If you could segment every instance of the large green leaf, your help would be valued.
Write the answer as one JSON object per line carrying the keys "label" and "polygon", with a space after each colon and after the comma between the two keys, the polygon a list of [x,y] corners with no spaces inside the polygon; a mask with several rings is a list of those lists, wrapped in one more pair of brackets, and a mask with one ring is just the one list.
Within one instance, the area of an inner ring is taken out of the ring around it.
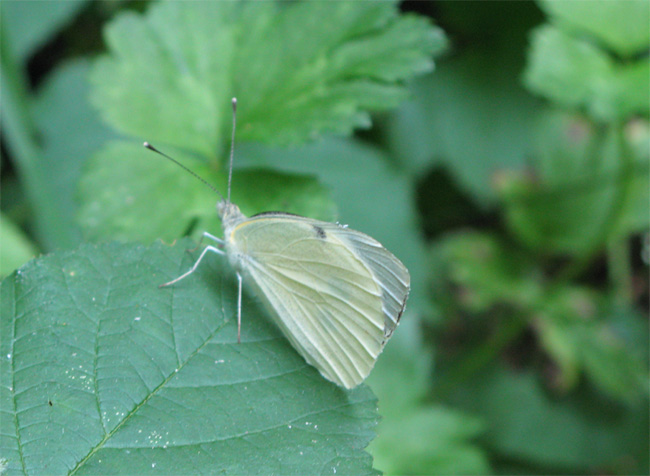
{"label": "large green leaf", "polygon": [[[368,122],[367,109],[376,110],[392,106],[407,93],[399,81],[432,67],[431,52],[443,40],[440,32],[420,17],[399,15],[394,3],[307,2],[295,4],[228,2],[169,2],[153,6],[145,15],[128,13],[117,18],[106,31],[111,54],[99,59],[92,73],[95,101],[114,128],[143,140],[165,142],[196,153],[193,157],[163,149],[188,164],[226,194],[222,160],[226,158],[223,143],[230,135],[230,97],[239,96],[237,142],[251,140],[278,143],[305,142],[328,130],[349,133],[354,126]],[[216,197],[208,199],[199,182],[180,178],[183,173],[171,169],[125,145],[111,145],[94,156],[82,184],[81,222],[89,238],[113,237],[149,240],[156,237],[176,238],[193,226],[198,231],[218,229],[212,205]],[[270,173],[253,177],[235,173],[233,199],[246,213],[277,209],[332,220],[332,206],[312,178],[289,176],[282,178]]]}
{"label": "large green leaf", "polygon": [[647,51],[650,41],[650,3],[644,0],[627,0],[623,1],[593,0],[588,1],[540,0],[539,4],[559,25],[578,34],[587,33],[591,35],[596,39],[623,56],[628,56]]}
{"label": "large green leaf", "polygon": [[[519,79],[523,65],[521,50],[526,42],[524,24],[503,21],[485,11],[501,8],[500,13],[509,18],[513,16],[527,18],[523,22],[529,22],[530,8],[529,2],[512,2],[506,6],[497,2],[486,4],[471,2],[442,2],[440,8],[458,10],[457,28],[467,28],[465,17],[471,16],[477,24],[475,33],[479,38],[460,45],[454,55],[440,60],[437,64],[435,74],[414,81],[411,87],[412,97],[388,118],[386,136],[391,155],[397,158],[404,167],[418,177],[434,166],[445,167],[478,204],[488,208],[496,198],[492,184],[495,174],[503,169],[524,167],[530,146],[531,130],[537,115],[538,104],[521,85]],[[498,23],[490,26],[490,34],[484,36],[485,21]],[[485,9],[482,17],[474,19],[475,9]]]}
{"label": "large green leaf", "polygon": [[534,468],[527,473],[546,473],[538,468],[552,468],[559,473],[584,474],[594,472],[594,468],[607,473],[630,474],[648,474],[648,426],[649,422],[647,401],[633,407],[623,407],[607,399],[602,399],[586,388],[567,396],[555,396],[544,388],[536,375],[528,371],[512,371],[498,366],[478,374],[453,396],[452,401],[466,411],[473,412],[483,418],[487,426],[484,442],[487,447],[493,451],[496,459],[508,461],[526,462]]}
{"label": "large green leaf", "polygon": [[105,37],[111,53],[98,60],[91,77],[95,85],[94,100],[110,124],[124,133],[183,147],[211,157],[220,152],[230,129],[230,97],[239,97],[239,139],[278,143],[301,143],[327,132],[349,133],[353,127],[369,125],[368,110],[379,110],[394,106],[407,94],[400,81],[433,68],[431,53],[443,42],[442,33],[422,17],[399,15],[394,2],[301,2],[290,4],[270,2],[167,2],[155,5],[144,15],[125,13],[108,26]]}
{"label": "large green leaf", "polygon": [[172,247],[158,243],[150,247],[130,244],[86,245],[75,251],[56,253],[33,261],[2,281],[1,456],[6,459],[8,474],[141,474],[148,473],[185,474],[373,474],[370,456],[363,451],[371,439],[377,415],[375,398],[366,386],[347,392],[324,380],[315,369],[307,365],[257,307],[254,299],[246,298],[243,303],[242,343],[237,345],[235,281],[221,257],[209,257],[193,275],[171,288],[159,289],[158,285],[186,270],[194,258],[184,250],[194,245],[188,239]]}

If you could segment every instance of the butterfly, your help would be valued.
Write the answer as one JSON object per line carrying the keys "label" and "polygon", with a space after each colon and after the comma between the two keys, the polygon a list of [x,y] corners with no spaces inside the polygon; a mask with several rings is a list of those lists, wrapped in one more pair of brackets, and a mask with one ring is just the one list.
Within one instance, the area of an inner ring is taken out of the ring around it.
{"label": "butterfly", "polygon": [[[192,267],[185,273],[160,287],[172,285],[194,272],[208,252],[225,255],[234,269],[238,280],[238,341],[240,341],[242,285],[244,281],[261,301],[276,324],[299,354],[325,378],[347,389],[354,388],[369,375],[379,355],[396,328],[404,311],[410,288],[410,275],[405,266],[375,239],[345,226],[282,212],[267,212],[248,217],[230,200],[234,147],[231,146],[228,194],[219,201],[217,209],[224,233],[223,240],[207,232],[202,236],[217,243],[205,247]],[[145,142],[146,147],[173,161],[215,190],[211,185],[178,162]],[[233,97],[233,145],[236,120],[236,99]]]}

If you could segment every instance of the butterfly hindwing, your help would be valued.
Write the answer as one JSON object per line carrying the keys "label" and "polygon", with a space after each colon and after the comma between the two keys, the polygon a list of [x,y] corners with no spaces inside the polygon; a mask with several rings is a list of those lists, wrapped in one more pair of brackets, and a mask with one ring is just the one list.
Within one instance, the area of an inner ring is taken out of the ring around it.
{"label": "butterfly hindwing", "polygon": [[410,276],[405,266],[379,243],[368,235],[332,224],[328,224],[332,233],[347,241],[351,247],[370,269],[375,279],[382,291],[382,300],[385,319],[385,336],[387,340],[396,328],[406,303],[410,288]]}

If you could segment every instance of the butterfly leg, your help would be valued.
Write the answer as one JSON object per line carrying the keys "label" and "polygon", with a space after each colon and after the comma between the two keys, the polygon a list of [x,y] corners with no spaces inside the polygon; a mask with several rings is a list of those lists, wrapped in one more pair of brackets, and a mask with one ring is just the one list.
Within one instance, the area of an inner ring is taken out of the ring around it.
{"label": "butterfly leg", "polygon": [[218,254],[224,255],[225,252],[216,248],[212,246],[207,246],[202,252],[197,260],[189,271],[178,277],[169,282],[159,285],[159,288],[165,287],[173,284],[179,281],[188,276],[195,271],[201,261],[205,255],[209,251],[214,252]]}
{"label": "butterfly leg", "polygon": [[207,232],[204,232],[201,238],[206,237],[210,239],[211,239],[221,245],[223,245],[225,241]]}
{"label": "butterfly leg", "polygon": [[203,239],[207,237],[208,238],[213,240],[219,244],[217,245],[223,246],[225,242],[221,239],[207,232],[204,232],[201,237],[196,247],[187,251],[192,252],[193,252],[197,250],[201,245],[203,241]]}
{"label": "butterfly leg", "polygon": [[242,297],[242,279],[241,274],[237,271],[238,287],[238,310],[237,314],[238,328],[237,335],[238,343],[241,343],[241,319]]}

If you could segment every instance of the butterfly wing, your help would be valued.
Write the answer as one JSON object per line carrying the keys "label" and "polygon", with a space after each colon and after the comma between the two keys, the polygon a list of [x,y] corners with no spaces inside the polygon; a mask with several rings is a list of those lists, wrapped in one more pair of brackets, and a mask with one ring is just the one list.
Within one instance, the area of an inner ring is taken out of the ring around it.
{"label": "butterfly wing", "polygon": [[409,287],[409,277],[405,267],[389,252],[373,239],[361,233],[333,224],[285,214],[274,213],[256,216],[239,223],[226,235],[227,247],[231,259],[249,278],[249,285],[255,288],[276,322],[299,353],[326,378],[346,388],[353,388],[366,378],[397,324],[404,307]]}
{"label": "butterfly wing", "polygon": [[406,304],[410,288],[410,276],[405,266],[391,253],[378,242],[369,236],[359,232],[328,223],[328,231],[338,237],[343,241],[347,241],[352,249],[354,249],[359,258],[369,267],[382,293],[382,304],[385,320],[384,324],[385,340],[390,337],[398,324]]}

